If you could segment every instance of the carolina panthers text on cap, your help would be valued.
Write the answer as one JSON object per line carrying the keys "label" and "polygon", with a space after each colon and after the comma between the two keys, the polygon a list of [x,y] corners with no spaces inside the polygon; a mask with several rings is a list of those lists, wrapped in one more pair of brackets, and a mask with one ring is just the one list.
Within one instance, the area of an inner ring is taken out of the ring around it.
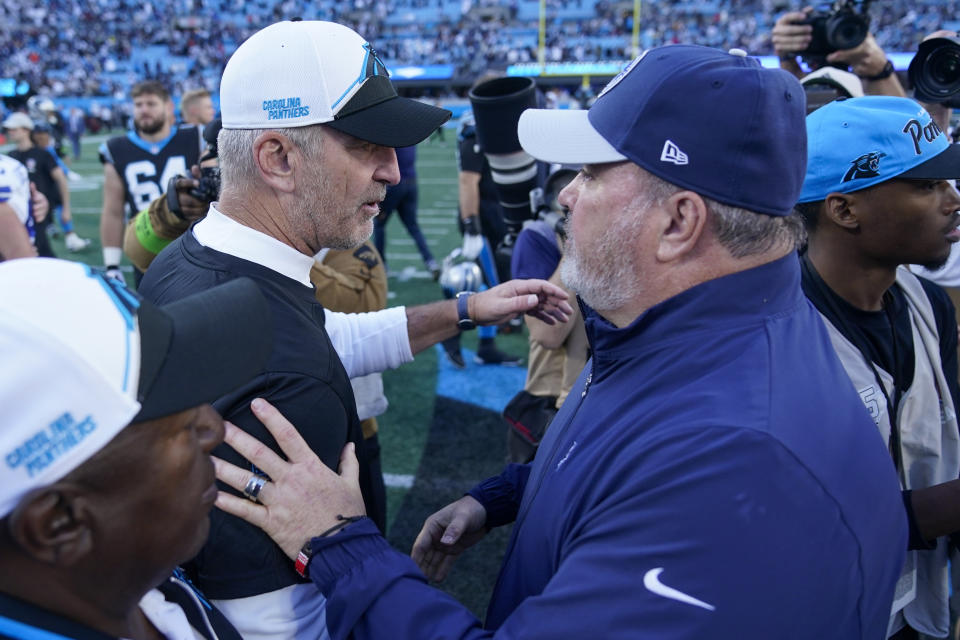
{"label": "carolina panthers text on cap", "polygon": [[279,120],[291,118],[299,118],[309,116],[310,112],[310,106],[302,104],[301,97],[293,97],[274,100],[265,100],[263,103],[263,109],[267,114],[267,120]]}
{"label": "carolina panthers text on cap", "polygon": [[277,22],[254,34],[239,47],[227,63],[220,86],[223,129],[259,129],[299,127],[324,124],[360,139],[389,147],[410,146],[423,140],[450,117],[450,112],[415,100],[399,97],[389,78],[389,73],[372,46],[350,28],[335,23],[322,21]]}
{"label": "carolina panthers text on cap", "polygon": [[[330,122],[369,78],[388,74],[369,44],[357,33],[345,26],[325,21],[287,21],[273,24],[254,34],[238,47],[225,68],[220,88],[223,128],[257,128],[281,125],[293,127]],[[387,82],[389,97],[397,94]]]}

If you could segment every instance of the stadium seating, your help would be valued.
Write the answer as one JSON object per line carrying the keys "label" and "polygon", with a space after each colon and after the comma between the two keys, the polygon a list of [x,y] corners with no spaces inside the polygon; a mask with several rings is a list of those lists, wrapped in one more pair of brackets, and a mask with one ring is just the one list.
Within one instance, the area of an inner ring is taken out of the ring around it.
{"label": "stadium seating", "polygon": [[[341,21],[373,41],[389,66],[452,64],[455,77],[468,77],[487,69],[537,60],[540,0],[391,0],[383,3],[370,0],[153,0],[50,0],[39,5],[12,0],[0,0],[0,77],[27,80],[35,90],[55,98],[93,96],[107,102],[124,98],[131,83],[149,76],[167,82],[176,94],[199,85],[214,90],[226,58],[250,33],[276,20],[293,17]],[[639,42],[642,48],[675,42],[697,43],[721,48],[740,47],[756,55],[771,53],[770,28],[784,6],[767,0],[649,0],[642,5]],[[546,42],[548,62],[629,59],[633,3],[602,0],[547,0]],[[913,51],[924,34],[938,28],[957,28],[960,0],[888,0],[871,5],[872,29],[882,47],[894,51]]]}

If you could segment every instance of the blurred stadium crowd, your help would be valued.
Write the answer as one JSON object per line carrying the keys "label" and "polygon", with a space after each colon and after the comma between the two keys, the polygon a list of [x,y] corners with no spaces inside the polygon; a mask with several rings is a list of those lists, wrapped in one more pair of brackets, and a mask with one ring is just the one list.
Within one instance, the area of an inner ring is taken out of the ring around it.
{"label": "blurred stadium crowd", "polygon": [[[295,16],[334,21],[351,26],[375,44],[388,66],[443,64],[454,65],[454,78],[475,76],[484,70],[537,60],[539,2],[535,0],[392,0],[385,2],[362,0],[309,2],[305,0],[54,0],[40,4],[6,0],[0,3],[0,76],[28,83],[40,94],[52,96],[98,96],[122,98],[136,81],[148,77],[163,81],[176,95],[194,88],[216,89],[226,59],[250,34],[274,21]],[[770,36],[776,15],[806,3],[771,0],[716,0],[669,2],[660,0],[641,3],[640,48],[680,42],[723,48],[740,47],[755,55],[773,53]],[[632,57],[633,3],[604,0],[547,0],[546,61],[626,60]],[[955,29],[960,1],[892,0],[871,5],[872,32],[886,51],[913,51],[924,35],[938,28]]]}

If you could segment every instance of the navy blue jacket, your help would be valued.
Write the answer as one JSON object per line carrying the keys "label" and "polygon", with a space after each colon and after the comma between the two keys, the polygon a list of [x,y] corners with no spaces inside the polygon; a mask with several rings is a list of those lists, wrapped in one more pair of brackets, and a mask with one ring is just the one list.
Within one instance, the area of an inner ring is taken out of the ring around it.
{"label": "navy blue jacket", "polygon": [[412,562],[389,548],[370,523],[357,523],[336,536],[316,540],[310,575],[328,599],[327,620],[333,638],[345,638],[352,627],[358,638],[574,638],[883,639],[906,544],[906,520],[891,460],[833,350],[819,316],[801,293],[798,261],[793,254],[772,263],[701,284],[650,309],[627,328],[618,329],[588,311],[587,330],[595,354],[548,431],[532,466],[514,466],[474,489],[494,523],[517,519],[484,628],[451,598],[428,587]]}

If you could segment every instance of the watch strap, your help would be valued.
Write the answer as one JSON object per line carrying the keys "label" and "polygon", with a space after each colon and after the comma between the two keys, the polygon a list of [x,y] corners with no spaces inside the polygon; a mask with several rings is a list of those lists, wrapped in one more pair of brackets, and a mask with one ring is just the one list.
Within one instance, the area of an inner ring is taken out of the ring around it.
{"label": "watch strap", "polygon": [[892,62],[888,59],[885,65],[881,71],[875,75],[871,76],[859,76],[862,80],[869,81],[876,81],[886,79],[894,73],[894,67]]}
{"label": "watch strap", "polygon": [[476,326],[474,322],[469,316],[468,301],[473,292],[461,292],[456,295],[457,302],[458,322],[458,326],[461,331],[470,330],[474,329]]}

